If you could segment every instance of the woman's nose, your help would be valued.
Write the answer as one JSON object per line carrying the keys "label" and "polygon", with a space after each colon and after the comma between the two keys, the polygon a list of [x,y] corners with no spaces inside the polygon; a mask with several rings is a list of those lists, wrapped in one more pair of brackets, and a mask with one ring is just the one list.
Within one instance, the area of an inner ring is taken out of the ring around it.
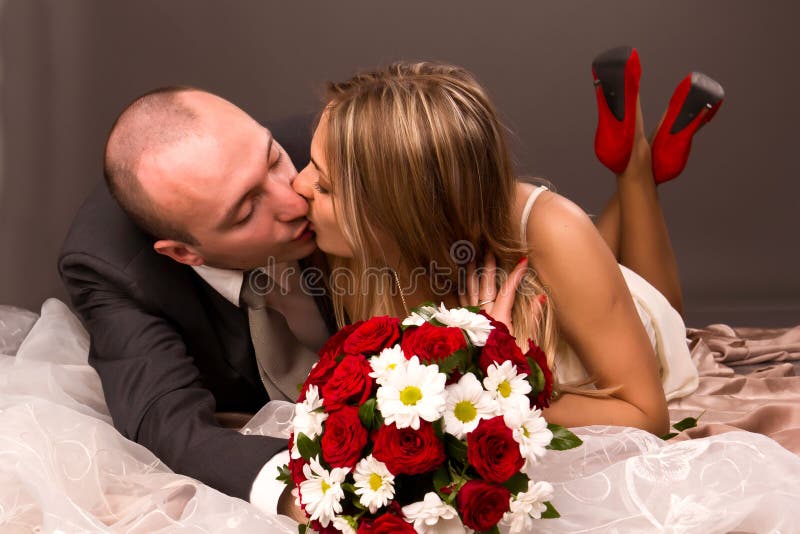
{"label": "woman's nose", "polygon": [[292,182],[292,186],[297,193],[307,199],[309,199],[313,196],[312,179],[310,169],[310,163],[299,172]]}

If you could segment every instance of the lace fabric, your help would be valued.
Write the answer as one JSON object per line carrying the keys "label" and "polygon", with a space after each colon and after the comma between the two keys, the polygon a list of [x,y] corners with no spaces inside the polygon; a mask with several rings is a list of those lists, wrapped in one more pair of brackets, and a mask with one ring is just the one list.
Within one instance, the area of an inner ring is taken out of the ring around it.
{"label": "lace fabric", "polygon": [[[286,517],[265,515],[247,502],[226,496],[195,480],[173,473],[145,448],[122,437],[112,426],[98,377],[86,362],[89,340],[78,319],[58,300],[45,301],[42,313],[15,355],[0,355],[0,530],[4,532],[179,532],[296,532],[297,526]],[[790,506],[800,501],[800,459],[765,436],[746,432],[735,432],[672,444],[637,429],[595,426],[576,429],[585,445],[571,451],[549,452],[540,466],[532,468],[531,477],[553,482],[556,492],[553,501],[563,518],[536,522],[541,532],[800,532],[800,520]],[[291,403],[270,402],[242,429],[243,433],[286,436],[293,408]]]}

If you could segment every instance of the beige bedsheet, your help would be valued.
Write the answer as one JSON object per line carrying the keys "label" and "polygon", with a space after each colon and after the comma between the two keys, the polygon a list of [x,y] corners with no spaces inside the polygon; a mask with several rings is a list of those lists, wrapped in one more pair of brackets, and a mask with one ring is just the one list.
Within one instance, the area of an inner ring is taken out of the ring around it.
{"label": "beige bedsheet", "polygon": [[687,417],[695,417],[704,411],[697,427],[684,431],[672,440],[679,440],[697,438],[739,429],[765,434],[796,454],[800,454],[800,325],[790,328],[734,328],[720,323],[700,329],[686,329],[693,360],[700,371],[700,383],[696,392],[686,397],[669,402],[670,419],[673,423]]}

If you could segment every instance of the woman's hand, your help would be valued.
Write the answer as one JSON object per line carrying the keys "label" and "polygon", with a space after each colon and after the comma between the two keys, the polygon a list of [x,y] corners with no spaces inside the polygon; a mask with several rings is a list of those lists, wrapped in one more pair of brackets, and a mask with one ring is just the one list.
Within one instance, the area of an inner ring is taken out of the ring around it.
{"label": "woman's hand", "polygon": [[478,306],[494,319],[505,324],[513,336],[514,332],[511,312],[514,304],[518,287],[525,275],[528,264],[527,257],[522,258],[497,290],[497,272],[496,259],[492,253],[487,253],[485,257],[485,263],[480,269],[476,269],[475,264],[471,263],[467,266],[466,279],[466,294],[458,294],[461,306]]}

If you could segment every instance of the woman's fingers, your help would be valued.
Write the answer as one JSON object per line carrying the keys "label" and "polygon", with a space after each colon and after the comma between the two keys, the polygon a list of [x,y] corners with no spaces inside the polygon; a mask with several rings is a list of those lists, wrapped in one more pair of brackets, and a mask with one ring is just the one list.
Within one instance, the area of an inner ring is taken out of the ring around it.
{"label": "woman's fingers", "polygon": [[475,274],[476,272],[475,263],[471,261],[466,267],[467,305],[471,306],[478,302],[479,286]]}
{"label": "woman's fingers", "polygon": [[477,303],[484,309],[488,306],[492,305],[496,298],[497,289],[496,272],[496,259],[492,253],[488,252],[485,257],[485,261],[479,276],[476,272],[476,277],[479,277],[479,290]]}
{"label": "woman's fingers", "polygon": [[513,334],[511,318],[511,313],[516,296],[517,289],[524,277],[528,266],[528,261],[527,257],[521,260],[512,271],[507,279],[501,287],[497,295],[491,310],[487,310],[492,316],[496,320],[505,324]]}
{"label": "woman's fingers", "polygon": [[468,301],[468,296],[464,293],[463,292],[459,292],[459,304],[461,307],[465,307],[470,306],[469,299]]}

